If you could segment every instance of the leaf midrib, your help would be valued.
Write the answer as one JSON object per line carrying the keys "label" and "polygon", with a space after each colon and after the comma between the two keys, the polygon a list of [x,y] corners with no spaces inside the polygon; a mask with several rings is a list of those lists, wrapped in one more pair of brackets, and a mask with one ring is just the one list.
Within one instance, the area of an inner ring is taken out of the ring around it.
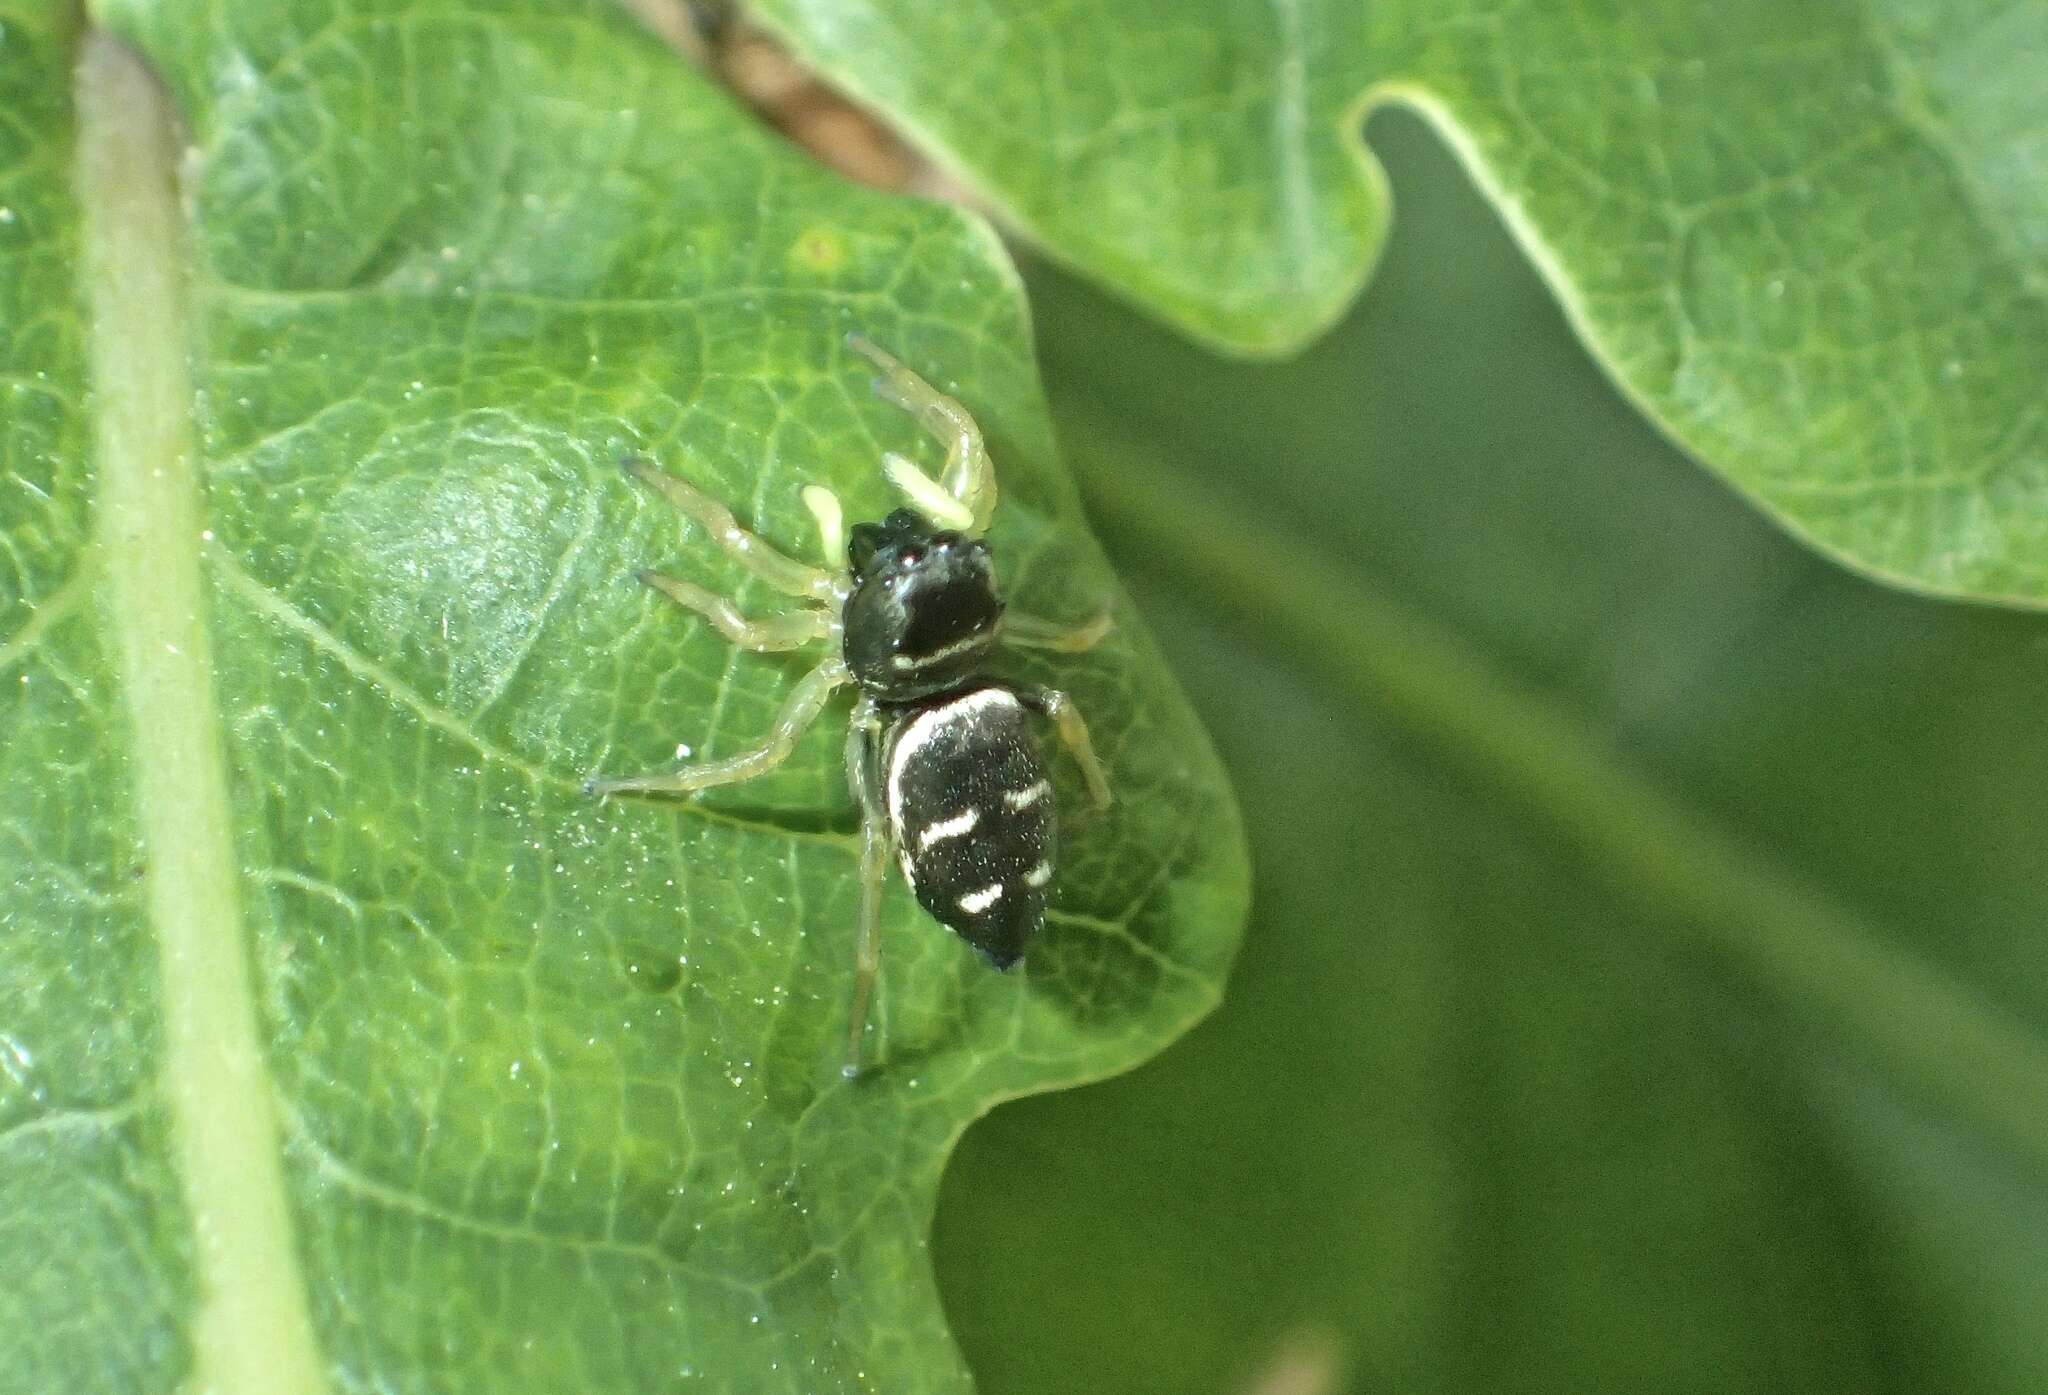
{"label": "leaf midrib", "polygon": [[134,53],[102,33],[86,38],[77,84],[78,168],[97,442],[97,550],[106,569],[105,616],[119,659],[132,743],[136,811],[147,859],[146,905],[159,949],[163,1084],[201,1293],[191,1336],[194,1389],[320,1395],[326,1390],[295,1249],[237,894],[226,770],[212,680],[201,568],[201,493],[194,447],[179,213],[171,179],[177,148],[167,99]]}

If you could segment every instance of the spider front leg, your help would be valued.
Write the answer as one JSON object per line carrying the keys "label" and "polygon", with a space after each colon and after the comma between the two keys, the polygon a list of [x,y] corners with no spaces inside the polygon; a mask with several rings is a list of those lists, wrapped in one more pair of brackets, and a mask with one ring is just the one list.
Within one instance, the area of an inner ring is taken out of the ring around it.
{"label": "spider front leg", "polygon": [[640,457],[628,457],[621,463],[627,474],[663,495],[676,508],[704,528],[729,555],[765,584],[790,596],[837,606],[844,598],[844,581],[838,574],[797,562],[739,525],[730,509],[674,475],[659,470]]}
{"label": "spider front leg", "polygon": [[862,844],[859,875],[860,900],[856,936],[856,969],[846,1057],[841,1071],[850,1079],[859,1072],[865,1026],[880,963],[879,920],[891,840],[878,786],[877,768],[881,723],[873,700],[864,697],[854,711],[845,752],[848,782],[862,817]]}
{"label": "spider front leg", "polygon": [[584,785],[585,793],[601,796],[624,792],[680,794],[751,779],[770,772],[788,758],[802,733],[814,722],[836,688],[851,678],[844,661],[836,655],[817,666],[798,683],[786,700],[767,740],[758,748],[724,759],[697,763],[672,772],[622,778],[593,778]]}
{"label": "spider front leg", "polygon": [[836,494],[824,486],[808,485],[801,492],[801,498],[814,517],[820,533],[821,549],[830,570],[843,574],[848,567],[847,535],[843,508]]}
{"label": "spider front leg", "polygon": [[830,612],[818,609],[798,610],[753,621],[742,614],[732,600],[692,583],[644,569],[637,574],[638,579],[683,607],[704,616],[734,645],[757,653],[793,650],[831,635],[834,622]]}
{"label": "spider front leg", "polygon": [[937,389],[878,345],[858,334],[848,334],[847,344],[882,370],[874,385],[878,396],[914,416],[947,450],[939,481],[934,481],[907,458],[892,452],[884,455],[885,468],[890,478],[933,522],[978,536],[986,532],[996,507],[997,489],[993,465],[974,417],[956,400]]}
{"label": "spider front leg", "polygon": [[1112,794],[1105,770],[1094,750],[1085,722],[1067,694],[1053,689],[1016,689],[1019,701],[1053,720],[1058,737],[1079,766],[1093,802],[1098,809],[1108,807],[1112,800]]}

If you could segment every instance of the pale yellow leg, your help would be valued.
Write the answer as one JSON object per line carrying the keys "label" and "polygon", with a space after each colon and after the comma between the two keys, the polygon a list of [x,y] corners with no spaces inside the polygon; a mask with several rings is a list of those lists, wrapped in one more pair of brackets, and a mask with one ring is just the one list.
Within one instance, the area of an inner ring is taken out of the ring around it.
{"label": "pale yellow leg", "polygon": [[729,508],[679,478],[659,470],[643,459],[632,457],[622,462],[627,473],[663,495],[673,506],[704,528],[727,553],[763,582],[786,595],[834,604],[842,598],[841,581],[836,574],[795,561],[740,526]]}
{"label": "pale yellow leg", "polygon": [[1019,690],[1019,697],[1052,719],[1059,737],[1080,768],[1094,805],[1105,809],[1112,801],[1112,794],[1105,770],[1095,752],[1085,722],[1067,694],[1055,689]]}
{"label": "pale yellow leg", "polygon": [[811,671],[792,689],[767,740],[758,748],[721,760],[701,762],[675,771],[637,777],[592,779],[586,783],[584,792],[601,796],[626,792],[679,794],[749,780],[770,771],[787,759],[801,734],[816,720],[834,690],[851,677],[843,661],[835,656]]}
{"label": "pale yellow leg", "polygon": [[636,574],[639,580],[667,596],[672,601],[709,619],[724,637],[739,647],[756,652],[790,651],[831,635],[832,623],[829,613],[821,610],[799,610],[755,620],[745,617],[730,599],[690,582],[644,570]]}
{"label": "pale yellow leg", "polygon": [[848,565],[846,528],[843,509],[836,494],[824,486],[810,485],[801,490],[802,499],[815,518],[820,532],[821,548],[828,567],[836,573],[843,573]]}
{"label": "pale yellow leg", "polygon": [[[941,524],[975,534],[985,533],[996,507],[997,489],[993,465],[974,417],[956,400],[937,389],[889,353],[860,334],[850,334],[847,344],[882,370],[875,385],[878,395],[912,415],[946,449],[946,460],[936,487],[915,465],[899,455],[886,460],[890,477],[910,498]],[[959,505],[959,512],[938,503],[938,498],[948,496]]]}
{"label": "pale yellow leg", "polygon": [[1005,611],[999,631],[1004,642],[1019,646],[1068,653],[1086,652],[1094,647],[1113,630],[1113,615],[1106,608],[1096,616],[1078,626],[1067,626],[1013,611]]}
{"label": "pale yellow leg", "polygon": [[860,1070],[864,1033],[880,962],[879,920],[889,852],[888,830],[868,760],[872,735],[880,727],[871,702],[864,700],[856,712],[849,730],[846,758],[849,784],[862,814],[862,846],[859,874],[860,899],[855,944],[855,981],[843,1073],[850,1079]]}

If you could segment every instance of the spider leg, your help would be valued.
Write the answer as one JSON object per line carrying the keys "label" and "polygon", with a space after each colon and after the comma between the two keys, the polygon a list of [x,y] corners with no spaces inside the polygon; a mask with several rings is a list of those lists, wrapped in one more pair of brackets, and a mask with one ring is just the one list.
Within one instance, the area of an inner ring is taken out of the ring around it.
{"label": "spider leg", "polygon": [[1106,607],[1093,618],[1078,626],[1069,626],[1014,611],[1005,611],[999,629],[1005,642],[1019,646],[1068,653],[1078,653],[1093,649],[1113,628],[1112,612]]}
{"label": "spider leg", "polygon": [[815,518],[820,532],[821,547],[829,569],[836,573],[844,573],[848,568],[847,540],[843,509],[836,494],[825,486],[809,485],[801,491],[802,499]]}
{"label": "spider leg", "polygon": [[926,518],[938,526],[972,533],[976,531],[973,511],[949,493],[907,457],[893,451],[886,451],[883,456],[884,474]]}
{"label": "spider leg", "polygon": [[867,1016],[880,964],[879,918],[891,841],[877,783],[876,766],[881,725],[872,699],[863,698],[855,711],[848,735],[846,758],[848,781],[862,815],[862,847],[860,865],[860,904],[856,935],[856,969],[846,1057],[841,1071],[849,1078],[858,1075]]}
{"label": "spider leg", "polygon": [[824,661],[798,682],[787,698],[766,741],[757,748],[723,759],[698,763],[670,772],[623,778],[594,778],[586,782],[584,792],[600,796],[626,792],[679,794],[744,781],[768,773],[788,757],[802,733],[815,721],[834,690],[851,677],[842,659],[835,656]]}
{"label": "spider leg", "polygon": [[724,550],[762,582],[786,595],[834,604],[842,598],[840,579],[832,573],[795,561],[740,526],[729,508],[675,476],[657,469],[644,459],[629,456],[622,463],[626,473],[663,495],[677,509],[705,529]]}
{"label": "spider leg", "polygon": [[799,648],[831,634],[832,619],[829,613],[821,610],[796,610],[753,621],[742,614],[731,599],[689,582],[643,569],[637,578],[679,605],[708,618],[724,637],[736,646],[755,652],[785,651]]}
{"label": "spider leg", "polygon": [[[993,465],[974,417],[958,401],[938,390],[893,356],[860,334],[849,334],[847,344],[882,370],[874,389],[885,400],[912,415],[946,449],[946,459],[938,483],[901,456],[886,458],[889,478],[938,523],[977,535],[986,531],[995,510],[997,489]],[[932,504],[941,496],[949,498],[955,506],[934,511]]]}
{"label": "spider leg", "polygon": [[1022,688],[1016,690],[1019,701],[1051,718],[1061,741],[1080,767],[1092,800],[1097,808],[1106,808],[1113,800],[1105,770],[1094,750],[1085,722],[1067,694],[1058,690]]}

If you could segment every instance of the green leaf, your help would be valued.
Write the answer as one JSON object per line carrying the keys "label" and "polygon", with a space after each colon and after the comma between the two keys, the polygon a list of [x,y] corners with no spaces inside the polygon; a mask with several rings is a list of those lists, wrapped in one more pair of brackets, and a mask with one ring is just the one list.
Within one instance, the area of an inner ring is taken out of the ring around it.
{"label": "green leaf", "polygon": [[2041,973],[2048,740],[2036,697],[2048,684],[2044,618],[1915,599],[1839,572],[1767,527],[1646,430],[1601,382],[1510,243],[1417,123],[1375,129],[1411,205],[1371,295],[1328,343],[1288,367],[1221,366],[1051,274],[1033,279],[1055,419],[1101,529],[1235,772],[1259,873],[1245,954],[1222,1011],[1159,1061],[1108,1085],[1006,1107],[969,1134],[948,1176],[934,1237],[943,1288],[984,1395],[1090,1388],[1149,1395],[1295,1390],[2027,1395],[2047,1386],[2048,978]]}
{"label": "green leaf", "polygon": [[1125,0],[1050,8],[1016,0],[957,6],[902,0],[761,0],[757,8],[805,58],[897,122],[1054,256],[1212,344],[1249,353],[1297,348],[1335,319],[1365,274],[1387,226],[1386,182],[1359,140],[1360,111],[1405,102],[1430,117],[1499,206],[1581,335],[1632,401],[1793,531],[1853,566],[1914,588],[2035,605],[2048,601],[2048,249],[2047,8],[1998,0],[1722,4],[1393,0]]}
{"label": "green leaf", "polygon": [[890,507],[881,451],[933,452],[843,342],[858,328],[961,396],[990,430],[1005,495],[991,539],[1013,603],[1051,618],[1085,618],[1117,590],[1055,462],[1014,272],[981,223],[946,209],[858,192],[815,170],[607,4],[111,0],[96,17],[140,56],[36,0],[0,0],[0,722],[0,1391],[959,1391],[966,1386],[923,1252],[940,1167],[959,1131],[997,1100],[1116,1072],[1154,1052],[1217,1001],[1246,886],[1234,809],[1205,740],[1127,603],[1098,651],[1018,669],[1076,694],[1118,787],[1114,810],[1068,823],[1054,913],[1022,970],[997,975],[892,885],[866,1075],[839,1074],[852,982],[856,820],[843,781],[839,705],[774,776],[691,803],[584,798],[584,777],[730,753],[759,741],[807,657],[743,655],[633,580],[654,565],[771,611],[776,600],[617,469],[628,450],[698,483],[791,553],[817,555],[800,485],[829,484],[859,520]]}

